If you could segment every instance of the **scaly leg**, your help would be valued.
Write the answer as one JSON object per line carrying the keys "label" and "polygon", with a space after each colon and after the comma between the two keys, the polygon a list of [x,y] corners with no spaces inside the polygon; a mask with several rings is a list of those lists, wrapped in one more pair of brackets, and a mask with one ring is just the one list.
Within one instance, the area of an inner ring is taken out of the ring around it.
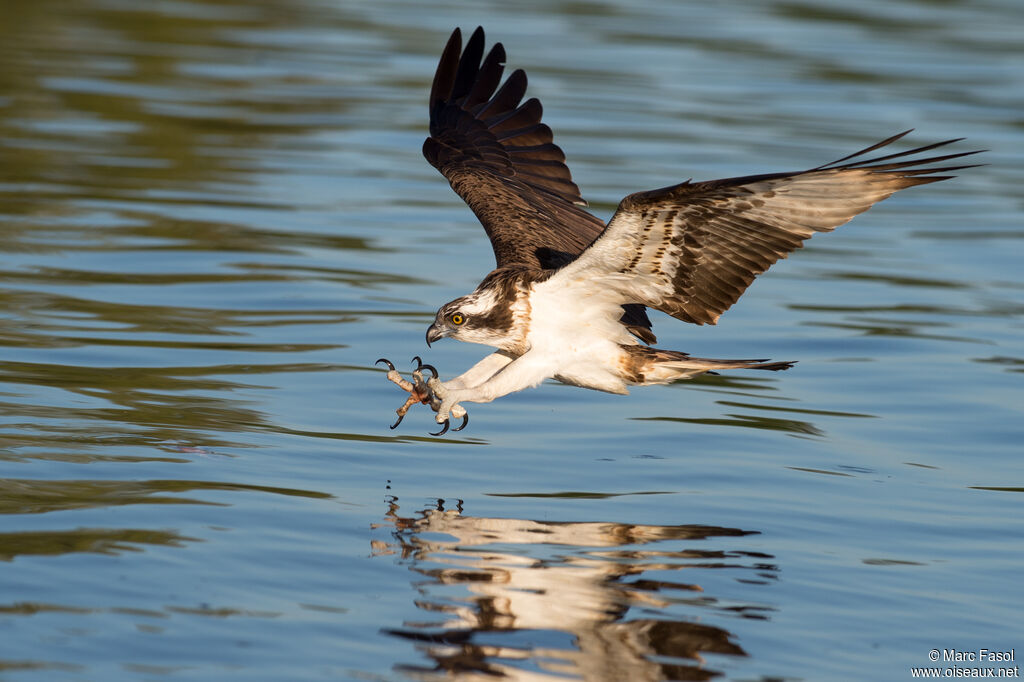
{"label": "scaly leg", "polygon": [[[418,364],[412,374],[413,382],[405,380],[390,361],[384,358],[379,359],[376,363],[385,363],[389,369],[387,375],[388,379],[411,394],[405,403],[396,411],[399,419],[391,426],[392,430],[399,425],[410,408],[418,402],[428,404],[434,412],[440,412],[445,398],[453,390],[472,389],[490,381],[518,357],[505,351],[499,351],[487,356],[464,373],[446,382],[441,382],[435,367],[423,363],[418,356],[412,359]],[[460,427],[450,430],[454,432],[463,430],[468,425],[468,414],[464,408],[456,402],[451,402],[445,409],[445,418],[436,420],[443,425],[442,430],[431,435],[444,435],[450,428],[449,416],[464,420]],[[433,376],[429,381],[424,382],[422,374],[423,369],[429,370]]]}
{"label": "scaly leg", "polygon": [[441,383],[435,374],[427,383],[427,387],[435,398],[439,400],[435,422],[445,425],[440,434],[447,432],[450,415],[458,416],[456,409],[462,410],[459,402],[489,402],[499,397],[540,384],[543,380],[553,376],[557,371],[543,353],[533,353],[529,351],[505,364],[488,378],[477,385],[464,388],[451,387],[454,382]]}
{"label": "scaly leg", "polygon": [[[440,382],[439,377],[435,369],[429,365],[422,365],[418,369],[429,369],[434,376],[427,382],[426,389],[431,394],[430,405],[435,412],[439,412],[442,406],[443,397],[451,390],[468,388],[477,386],[491,379],[518,357],[505,351],[498,351],[487,356],[462,374],[446,382]],[[451,431],[456,432],[465,428],[468,423],[468,412],[460,405],[454,402],[444,411],[454,417],[463,419],[462,425]],[[449,430],[450,424],[448,416],[443,419],[437,419],[438,423],[444,424],[442,430],[431,435],[439,436],[444,434]]]}
{"label": "scaly leg", "polygon": [[[489,380],[511,363],[517,356],[505,351],[498,351],[485,357],[462,374],[446,382],[440,382],[439,378],[435,372],[433,377],[427,382],[427,389],[432,393],[431,408],[436,412],[440,411],[443,399],[451,390],[468,388],[477,386]],[[456,418],[463,418],[462,426],[452,431],[460,431],[468,424],[468,415],[461,405],[455,403],[445,412]],[[437,422],[445,424],[441,431],[430,435],[442,435],[448,431],[450,423],[446,418]],[[424,364],[424,368],[430,367]]]}
{"label": "scaly leg", "polygon": [[[384,363],[388,366],[389,370],[387,374],[388,379],[410,394],[405,403],[396,410],[399,419],[389,428],[394,429],[401,423],[409,409],[417,403],[427,404],[436,412],[440,408],[441,400],[435,396],[423,378],[422,372],[425,368],[433,374],[431,381],[437,381],[438,377],[437,370],[432,365],[424,364],[417,355],[413,359],[418,365],[412,373],[413,382],[405,380],[390,361],[384,358],[379,359],[375,364]],[[452,431],[460,431],[468,425],[468,413],[460,406],[456,405],[449,408],[448,412],[457,418],[461,417],[464,421],[460,426]],[[444,428],[439,432],[430,434],[437,436],[442,435],[449,430],[449,423],[446,418]]]}
{"label": "scaly leg", "polygon": [[417,403],[431,404],[433,397],[431,391],[424,382],[421,371],[425,367],[418,356],[413,359],[417,362],[417,367],[412,374],[414,382],[405,380],[390,361],[384,358],[378,359],[375,364],[384,363],[389,367],[387,378],[405,391],[409,392],[410,396],[402,406],[396,410],[398,417],[397,421],[389,428],[393,430],[399,425],[410,408]]}
{"label": "scaly leg", "polygon": [[[417,370],[428,369],[432,374],[432,378],[426,383],[426,389],[430,394],[429,404],[435,412],[439,412],[443,405],[442,398],[435,393],[435,387],[440,390],[445,391],[443,385],[439,380],[439,376],[435,368],[431,365],[423,364]],[[438,418],[437,423],[443,423],[443,428],[438,432],[433,432],[429,435],[440,436],[448,432],[450,425],[449,415],[463,418],[463,423],[457,428],[451,430],[455,432],[462,431],[468,424],[469,419],[467,411],[460,405],[452,404],[445,411],[445,417],[443,421]],[[420,378],[422,382],[422,374]]]}

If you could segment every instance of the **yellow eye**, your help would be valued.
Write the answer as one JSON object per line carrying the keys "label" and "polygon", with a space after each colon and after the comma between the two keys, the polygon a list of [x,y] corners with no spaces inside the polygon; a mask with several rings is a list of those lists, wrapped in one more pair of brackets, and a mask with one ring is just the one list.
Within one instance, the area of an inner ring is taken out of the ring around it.
{"label": "yellow eye", "polygon": [[464,316],[460,313],[456,313],[451,316],[451,321],[454,325],[458,326],[463,324],[465,320]]}

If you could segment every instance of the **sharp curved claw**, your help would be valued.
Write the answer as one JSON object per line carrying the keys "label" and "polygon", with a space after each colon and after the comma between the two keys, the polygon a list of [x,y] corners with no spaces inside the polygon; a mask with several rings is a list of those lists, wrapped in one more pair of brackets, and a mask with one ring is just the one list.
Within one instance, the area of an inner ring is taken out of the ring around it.
{"label": "sharp curved claw", "polygon": [[390,429],[393,430],[399,426],[399,425],[403,420],[405,415],[399,415],[399,416],[397,420],[394,424],[390,426]]}
{"label": "sharp curved claw", "polygon": [[424,370],[429,370],[432,374],[434,379],[438,379],[439,375],[435,367],[429,364],[424,364],[419,356],[414,356],[411,360],[417,364],[415,372],[421,372]]}
{"label": "sharp curved claw", "polygon": [[393,371],[396,369],[394,365],[388,360],[384,358],[379,358],[374,364],[386,363],[387,367],[388,365],[389,370]]}
{"label": "sharp curved claw", "polygon": [[469,421],[468,412],[463,416],[463,421],[461,425],[457,428],[452,429],[453,432],[457,432],[463,430],[467,426]]}
{"label": "sharp curved claw", "polygon": [[430,435],[435,436],[440,436],[445,434],[449,430],[450,424],[450,419],[446,419],[443,423],[443,428],[438,432],[434,433],[430,433]]}

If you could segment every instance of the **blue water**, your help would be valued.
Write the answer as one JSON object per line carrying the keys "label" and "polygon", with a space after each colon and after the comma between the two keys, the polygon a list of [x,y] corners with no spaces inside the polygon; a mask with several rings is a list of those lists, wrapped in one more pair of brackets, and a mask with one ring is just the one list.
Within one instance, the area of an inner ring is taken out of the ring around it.
{"label": "blue water", "polygon": [[[0,28],[0,345],[0,680],[255,680],[558,679],[901,680],[930,663],[929,650],[1024,650],[1019,586],[1024,556],[1023,280],[1024,14],[1016,0],[983,2],[491,3],[161,2],[17,2]],[[488,241],[469,211],[420,155],[430,78],[448,33],[481,25],[507,48],[510,67],[523,67],[592,210],[606,219],[624,194],[678,182],[814,167],[913,126],[907,145],[967,136],[957,150],[986,149],[984,163],[949,182],[907,190],[776,265],[715,326],[697,327],[653,314],[660,346],[712,357],[767,357],[800,362],[788,373],[731,373],[615,396],[550,384],[474,407],[467,430],[436,439],[430,412],[417,407],[394,432],[387,429],[404,397],[372,362],[383,354],[407,371],[418,354],[451,377],[481,358],[487,349],[448,341],[426,348],[422,337],[438,306],[473,289],[493,263]]]}

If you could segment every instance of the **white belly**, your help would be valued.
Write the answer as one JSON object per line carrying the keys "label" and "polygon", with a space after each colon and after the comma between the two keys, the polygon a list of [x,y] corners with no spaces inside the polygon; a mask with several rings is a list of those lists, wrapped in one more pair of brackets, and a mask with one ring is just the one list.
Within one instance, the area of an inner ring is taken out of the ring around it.
{"label": "white belly", "polygon": [[537,285],[531,293],[530,325],[527,340],[531,351],[539,351],[552,360],[555,379],[572,385],[620,394],[627,393],[626,385],[619,376],[624,353],[619,344],[631,345],[637,343],[620,322],[621,308],[618,302],[606,300],[601,292],[589,292],[583,287],[551,287],[547,281]]}

